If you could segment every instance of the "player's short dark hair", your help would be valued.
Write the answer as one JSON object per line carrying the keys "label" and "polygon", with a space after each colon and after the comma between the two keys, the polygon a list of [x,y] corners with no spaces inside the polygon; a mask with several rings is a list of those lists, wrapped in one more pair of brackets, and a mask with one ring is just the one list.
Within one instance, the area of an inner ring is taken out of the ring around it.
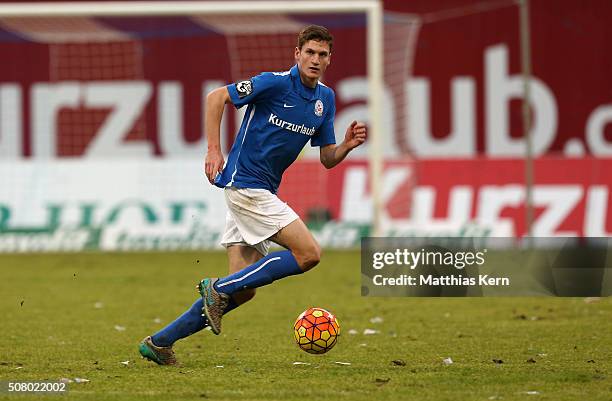
{"label": "player's short dark hair", "polygon": [[311,40],[323,42],[327,42],[329,46],[331,54],[333,41],[333,37],[330,33],[327,28],[317,25],[310,25],[305,27],[299,32],[298,37],[298,49],[302,49],[303,45],[307,42]]}

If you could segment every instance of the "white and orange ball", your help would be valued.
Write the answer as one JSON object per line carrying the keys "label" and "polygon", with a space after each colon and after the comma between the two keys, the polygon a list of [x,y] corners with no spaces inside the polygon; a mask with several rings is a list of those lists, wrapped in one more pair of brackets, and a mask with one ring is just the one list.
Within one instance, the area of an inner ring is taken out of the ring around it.
{"label": "white and orange ball", "polygon": [[340,332],[340,326],[336,317],[328,311],[322,308],[314,307],[308,309],[299,315],[294,325],[294,335],[297,345],[303,350],[312,354],[322,354],[327,352],[333,348],[337,342]]}

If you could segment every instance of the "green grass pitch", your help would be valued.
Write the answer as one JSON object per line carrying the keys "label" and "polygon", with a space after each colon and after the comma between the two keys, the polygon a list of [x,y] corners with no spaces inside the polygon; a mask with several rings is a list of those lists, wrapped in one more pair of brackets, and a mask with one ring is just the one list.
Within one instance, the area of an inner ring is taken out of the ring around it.
{"label": "green grass pitch", "polygon": [[[318,268],[302,276],[288,278],[261,289],[254,301],[226,316],[221,337],[206,330],[175,344],[181,367],[161,367],[140,358],[136,347],[143,337],[157,331],[186,309],[197,297],[194,284],[203,276],[226,274],[226,257],[222,252],[177,253],[0,255],[0,380],[49,380],[85,378],[87,383],[72,383],[64,399],[85,400],[425,400],[611,400],[612,303],[609,298],[590,303],[581,298],[369,298],[360,296],[359,252],[328,252]],[[297,315],[309,306],[326,307],[338,316],[342,331],[337,347],[323,356],[305,354],[293,342],[292,325]],[[0,399],[40,399],[40,397],[0,394]],[[377,334],[363,335],[365,329],[378,330]],[[370,323],[373,317],[382,317],[382,323]],[[404,360],[405,366],[395,365],[393,360]],[[447,365],[442,360],[450,357],[454,363]]]}

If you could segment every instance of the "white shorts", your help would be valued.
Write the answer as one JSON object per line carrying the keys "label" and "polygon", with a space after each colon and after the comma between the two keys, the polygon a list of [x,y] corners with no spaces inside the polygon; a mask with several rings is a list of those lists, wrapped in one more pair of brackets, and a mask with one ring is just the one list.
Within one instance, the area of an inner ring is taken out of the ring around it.
{"label": "white shorts", "polygon": [[254,248],[264,256],[268,254],[270,246],[269,238],[300,217],[286,203],[281,201],[277,196],[264,189],[241,189],[227,186],[224,190],[226,202],[228,209],[225,231],[220,244],[227,248],[232,245],[250,246]]}

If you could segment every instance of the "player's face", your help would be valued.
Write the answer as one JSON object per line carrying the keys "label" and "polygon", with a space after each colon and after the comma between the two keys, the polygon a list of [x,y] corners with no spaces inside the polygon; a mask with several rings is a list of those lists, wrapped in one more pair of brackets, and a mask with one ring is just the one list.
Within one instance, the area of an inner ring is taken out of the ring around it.
{"label": "player's face", "polygon": [[302,82],[306,85],[314,88],[321,77],[330,63],[331,54],[328,42],[310,40],[303,45],[301,49],[297,48],[295,50],[295,58],[297,62]]}

